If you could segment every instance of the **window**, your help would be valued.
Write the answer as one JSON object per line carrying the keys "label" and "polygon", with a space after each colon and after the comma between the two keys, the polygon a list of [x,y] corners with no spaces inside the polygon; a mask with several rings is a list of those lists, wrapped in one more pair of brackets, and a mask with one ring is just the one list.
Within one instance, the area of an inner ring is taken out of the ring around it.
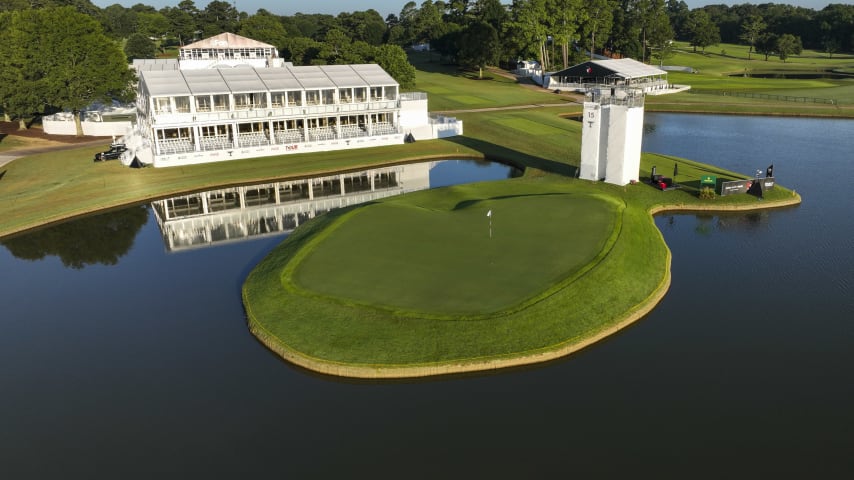
{"label": "window", "polygon": [[329,105],[334,104],[334,89],[325,89],[321,91],[322,102],[321,103],[325,105]]}
{"label": "window", "polygon": [[214,111],[227,111],[230,109],[228,95],[226,94],[221,94],[219,95],[214,95],[213,99]]}
{"label": "window", "polygon": [[176,112],[181,113],[190,113],[190,97],[175,97]]}
{"label": "window", "polygon": [[273,107],[282,107],[286,105],[287,101],[286,94],[283,92],[271,92],[271,101]]}
{"label": "window", "polygon": [[195,96],[196,106],[196,112],[208,112],[212,111],[211,97],[207,96]]}
{"label": "window", "polygon": [[357,102],[366,102],[367,100],[367,89],[364,87],[359,87],[354,89],[354,94],[356,103]]}
{"label": "window", "polygon": [[166,97],[159,97],[154,99],[154,105],[155,113],[172,113],[170,98]]}

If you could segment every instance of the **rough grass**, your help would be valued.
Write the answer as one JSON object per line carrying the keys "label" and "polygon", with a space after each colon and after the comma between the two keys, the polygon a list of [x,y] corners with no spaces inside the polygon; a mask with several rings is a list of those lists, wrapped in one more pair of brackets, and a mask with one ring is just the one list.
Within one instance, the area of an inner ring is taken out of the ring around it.
{"label": "rough grass", "polygon": [[420,53],[410,55],[410,61],[417,67],[416,90],[429,92],[430,111],[444,111],[551,103],[568,103],[568,99],[541,89],[523,88],[513,80],[497,75],[486,77],[482,80],[477,80],[475,73],[439,63],[438,57],[433,54]]}

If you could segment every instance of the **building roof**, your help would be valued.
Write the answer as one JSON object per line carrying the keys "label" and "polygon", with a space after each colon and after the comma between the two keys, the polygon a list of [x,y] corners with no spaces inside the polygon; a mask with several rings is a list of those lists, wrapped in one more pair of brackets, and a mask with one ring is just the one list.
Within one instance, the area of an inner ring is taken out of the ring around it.
{"label": "building roof", "polygon": [[138,71],[145,70],[175,70],[179,69],[179,64],[177,58],[170,58],[166,59],[134,59],[132,62],[132,67]]}
{"label": "building roof", "polygon": [[552,76],[559,77],[619,77],[629,79],[640,78],[652,76],[666,75],[667,72],[652,66],[642,63],[630,58],[624,58],[622,59],[594,60],[582,63],[552,74]]}
{"label": "building roof", "polygon": [[182,49],[228,49],[251,48],[269,48],[276,49],[275,46],[237,35],[229,32],[225,32],[184,46]]}
{"label": "building roof", "polygon": [[145,84],[151,96],[183,96],[205,94],[243,93],[268,91],[307,90],[380,86],[395,86],[399,84],[377,64],[309,66],[293,66],[289,64],[283,67],[258,69],[241,66],[235,68],[188,70],[143,70],[139,72],[141,84]]}

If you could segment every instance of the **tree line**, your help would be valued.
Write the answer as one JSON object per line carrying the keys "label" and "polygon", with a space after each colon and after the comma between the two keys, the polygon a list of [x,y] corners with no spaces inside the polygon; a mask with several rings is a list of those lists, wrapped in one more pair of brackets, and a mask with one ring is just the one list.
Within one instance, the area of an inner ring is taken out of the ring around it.
{"label": "tree line", "polygon": [[398,13],[383,17],[375,10],[322,14],[276,15],[262,8],[250,16],[227,1],[213,0],[201,9],[191,0],[158,9],[140,3],[128,8],[115,4],[101,9],[87,0],[0,0],[0,31],[8,50],[0,59],[0,102],[7,116],[39,112],[48,107],[78,110],[93,100],[128,96],[129,75],[116,65],[137,58],[151,58],[171,48],[228,31],[277,46],[283,58],[297,65],[379,63],[406,89],[414,88],[415,72],[403,49],[423,43],[447,62],[478,69],[491,65],[513,66],[517,59],[537,59],[546,71],[562,69],[597,54],[628,57],[661,64],[672,52],[673,40],[683,40],[702,50],[722,42],[749,45],[751,54],[778,55],[783,60],[807,47],[832,54],[854,51],[854,5],[832,4],[819,11],[782,4],[711,5],[691,10],[683,0],[512,0],[509,4],[498,0],[409,1]]}
{"label": "tree line", "polygon": [[[282,57],[299,65],[369,62],[382,58],[405,89],[412,86],[414,72],[405,67],[405,58],[396,50],[376,51],[383,46],[409,47],[415,44],[428,44],[447,61],[474,68],[519,58],[537,58],[546,70],[567,67],[595,52],[636,58],[644,62],[662,62],[671,52],[673,40],[683,40],[700,49],[726,42],[750,45],[752,51],[785,58],[807,48],[833,53],[854,51],[854,5],[832,4],[819,11],[777,3],[724,5],[711,5],[691,10],[683,0],[511,0],[442,0],[405,3],[399,14],[389,14],[384,20],[376,10],[345,12],[336,15],[299,13],[284,17],[260,8],[253,16],[238,10],[228,1],[214,0],[201,9],[191,0],[157,10],[141,3],[128,8],[116,4],[99,10],[86,0],[41,0],[74,3],[81,11],[95,15],[110,38],[125,40],[128,57],[151,56],[156,46],[151,39],[166,39],[159,45],[179,44],[229,31],[282,48]],[[30,0],[3,0],[22,3]]]}

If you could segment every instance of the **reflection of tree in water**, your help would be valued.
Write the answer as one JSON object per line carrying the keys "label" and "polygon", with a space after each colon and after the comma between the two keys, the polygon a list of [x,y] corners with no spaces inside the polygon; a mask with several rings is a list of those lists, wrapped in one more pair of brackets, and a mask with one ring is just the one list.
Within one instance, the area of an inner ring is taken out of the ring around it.
{"label": "reflection of tree in water", "polygon": [[657,128],[656,124],[650,123],[644,123],[642,127],[643,131],[643,134],[651,134],[655,132]]}
{"label": "reflection of tree in water", "polygon": [[86,217],[5,240],[1,242],[15,257],[27,260],[39,260],[49,255],[57,255],[66,267],[77,269],[96,264],[115,265],[120,257],[126,254],[132,246],[135,238],[141,228],[148,221],[148,209],[143,205]]}
{"label": "reflection of tree in water", "polygon": [[706,215],[696,215],[697,223],[695,229],[695,233],[706,236],[711,234],[714,229],[712,223],[715,217]]}
{"label": "reflection of tree in water", "polygon": [[718,224],[718,229],[722,231],[750,231],[757,230],[765,226],[769,220],[768,213],[764,211],[759,211],[742,214],[721,215]]}
{"label": "reflection of tree in water", "polygon": [[[479,168],[491,168],[495,166],[496,162],[492,160],[486,159],[473,159],[474,165]],[[524,171],[509,164],[510,168],[507,174],[507,178],[514,178],[523,177]]]}

